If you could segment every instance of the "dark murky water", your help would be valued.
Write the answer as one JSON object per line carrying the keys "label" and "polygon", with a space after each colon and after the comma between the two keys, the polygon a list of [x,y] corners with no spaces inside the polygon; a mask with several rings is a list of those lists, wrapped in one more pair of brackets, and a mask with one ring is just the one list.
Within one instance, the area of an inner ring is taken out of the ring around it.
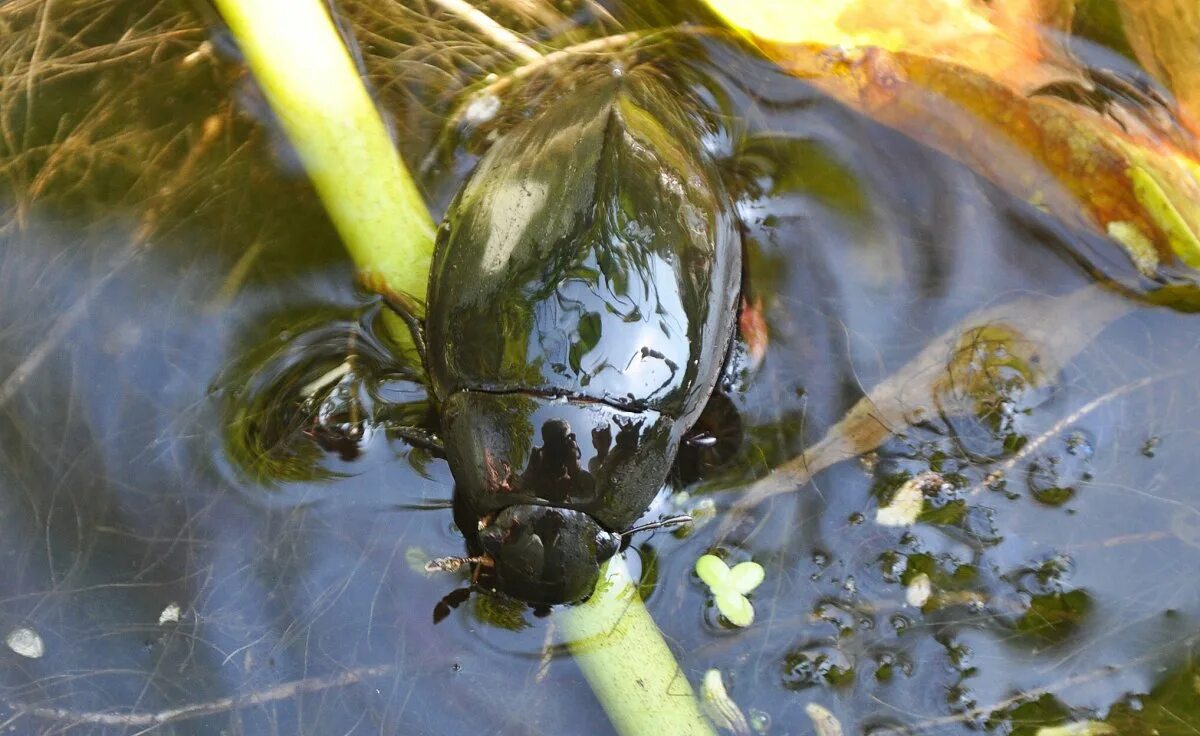
{"label": "dark murky water", "polygon": [[[453,487],[445,462],[388,434],[384,422],[426,422],[431,410],[414,368],[397,363],[378,329],[379,305],[354,290],[350,264],[284,146],[258,125],[264,109],[235,65],[218,54],[187,60],[208,34],[201,21],[171,7],[145,13],[116,2],[89,27],[80,9],[75,42],[114,43],[121,28],[175,29],[115,67],[60,74],[48,61],[32,97],[15,96],[4,118],[31,126],[4,146],[0,280],[0,630],[37,632],[45,652],[39,659],[0,650],[0,708],[14,733],[561,733],[604,732],[608,722],[547,619],[496,597],[476,593],[433,624],[435,606],[465,580],[423,573],[425,558],[462,551],[449,507]],[[1137,284],[1115,244],[1068,228],[955,164],[713,40],[696,61],[726,94],[738,134],[726,168],[741,183],[750,299],[760,301],[770,340],[757,360],[744,359],[731,393],[744,436],[734,456],[656,510],[715,508],[718,516],[686,536],[661,531],[638,539],[630,560],[647,575],[647,604],[692,682],[719,667],[734,700],[766,734],[812,733],[806,704],[825,705],[851,734],[1026,732],[1067,721],[1107,719],[1123,734],[1189,734],[1199,729],[1200,507],[1194,451],[1200,327],[1193,316],[1096,292],[1096,273]],[[937,406],[865,457],[833,465],[794,492],[769,498],[739,525],[719,521],[750,483],[820,439],[865,393],[898,374],[939,336],[961,332],[968,314],[1020,302],[1009,328],[1064,347],[1061,373],[1005,359],[1015,340],[967,342],[973,352],[939,389]],[[767,568],[766,582],[753,594],[758,621],[744,632],[722,628],[691,568],[712,546]],[[909,528],[877,524],[876,513],[908,479],[933,472],[921,521]],[[473,159],[459,150],[425,180],[437,216]],[[428,135],[405,138],[414,166],[434,143]],[[424,130],[416,112],[391,105],[403,130]],[[72,155],[64,140],[93,145]]]}

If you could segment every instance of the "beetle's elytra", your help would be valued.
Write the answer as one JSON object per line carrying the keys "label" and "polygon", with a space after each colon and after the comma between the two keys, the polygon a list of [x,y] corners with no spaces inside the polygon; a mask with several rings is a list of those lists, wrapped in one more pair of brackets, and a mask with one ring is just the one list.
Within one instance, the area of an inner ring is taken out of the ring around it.
{"label": "beetle's elytra", "polygon": [[718,381],[734,333],[741,275],[741,245],[730,201],[693,118],[651,68],[635,67],[618,75],[602,69],[578,81],[569,103],[555,104],[517,125],[490,148],[451,204],[438,237],[427,301],[427,373],[442,410],[442,438],[456,485],[456,502],[478,528],[465,530],[473,546],[490,556],[499,588],[516,597],[543,604],[580,601],[592,592],[601,563],[620,549],[620,534],[643,514],[668,475],[683,437],[696,421]]}

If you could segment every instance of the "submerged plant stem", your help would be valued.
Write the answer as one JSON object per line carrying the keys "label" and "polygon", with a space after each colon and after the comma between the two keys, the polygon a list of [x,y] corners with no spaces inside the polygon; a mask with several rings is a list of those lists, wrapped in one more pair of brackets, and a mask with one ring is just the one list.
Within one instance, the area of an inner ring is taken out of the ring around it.
{"label": "submerged plant stem", "polygon": [[417,308],[424,299],[435,230],[421,195],[401,159],[324,6],[319,0],[214,0],[278,119],[293,145],[368,289],[388,293]]}
{"label": "submerged plant stem", "polygon": [[[289,137],[368,287],[414,302],[425,293],[435,229],[419,192],[386,133],[385,128],[320,0],[215,0]],[[692,690],[640,598],[622,560],[614,559],[608,564],[606,578],[586,604],[561,611],[556,618],[566,633],[571,651],[617,731],[625,736],[648,734],[713,735],[713,730],[700,712]]]}

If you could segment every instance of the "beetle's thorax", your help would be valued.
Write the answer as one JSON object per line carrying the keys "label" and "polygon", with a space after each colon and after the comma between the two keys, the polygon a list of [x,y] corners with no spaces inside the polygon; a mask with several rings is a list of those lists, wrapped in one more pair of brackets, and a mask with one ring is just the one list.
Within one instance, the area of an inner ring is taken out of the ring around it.
{"label": "beetle's thorax", "polygon": [[626,412],[599,402],[563,399],[520,393],[494,394],[461,390],[451,395],[443,406],[443,436],[460,495],[480,517],[517,504],[556,506],[585,512],[610,531],[622,531],[640,517],[663,483],[671,467],[679,441],[676,422],[654,411]]}

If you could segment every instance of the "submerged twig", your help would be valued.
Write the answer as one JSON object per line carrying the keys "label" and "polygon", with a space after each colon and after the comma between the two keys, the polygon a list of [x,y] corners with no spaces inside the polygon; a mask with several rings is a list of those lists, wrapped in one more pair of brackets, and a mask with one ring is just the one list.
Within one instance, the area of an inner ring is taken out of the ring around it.
{"label": "submerged twig", "polygon": [[359,683],[365,679],[392,674],[395,668],[390,665],[355,668],[333,676],[308,678],[289,682],[243,696],[231,696],[154,712],[139,712],[124,713],[109,711],[82,711],[60,708],[32,707],[16,702],[9,702],[8,706],[18,713],[75,724],[82,724],[139,727],[163,725],[171,722],[205,716],[286,699],[305,693],[310,693]]}
{"label": "submerged twig", "polygon": [[541,54],[527,45],[515,34],[502,26],[489,16],[463,0],[431,0],[436,4],[448,12],[452,13],[471,25],[499,47],[504,49],[513,55],[528,61],[536,61],[541,58]]}
{"label": "submerged twig", "polygon": [[[584,56],[595,55],[626,46],[644,37],[646,32],[634,31],[590,40],[542,55],[526,64],[515,68],[472,92],[461,102],[447,118],[443,126],[443,131],[453,131],[462,121],[477,102],[498,96],[516,83],[541,72]],[[421,165],[421,171],[427,171],[436,161],[438,152],[436,145],[427,155]]]}
{"label": "submerged twig", "polygon": [[645,31],[633,31],[625,33],[612,35],[590,40],[554,51],[530,60],[526,64],[516,68],[476,91],[473,96],[495,95],[506,90],[511,84],[546,69],[562,63],[572,58],[587,55],[595,55],[626,46],[645,36]]}

